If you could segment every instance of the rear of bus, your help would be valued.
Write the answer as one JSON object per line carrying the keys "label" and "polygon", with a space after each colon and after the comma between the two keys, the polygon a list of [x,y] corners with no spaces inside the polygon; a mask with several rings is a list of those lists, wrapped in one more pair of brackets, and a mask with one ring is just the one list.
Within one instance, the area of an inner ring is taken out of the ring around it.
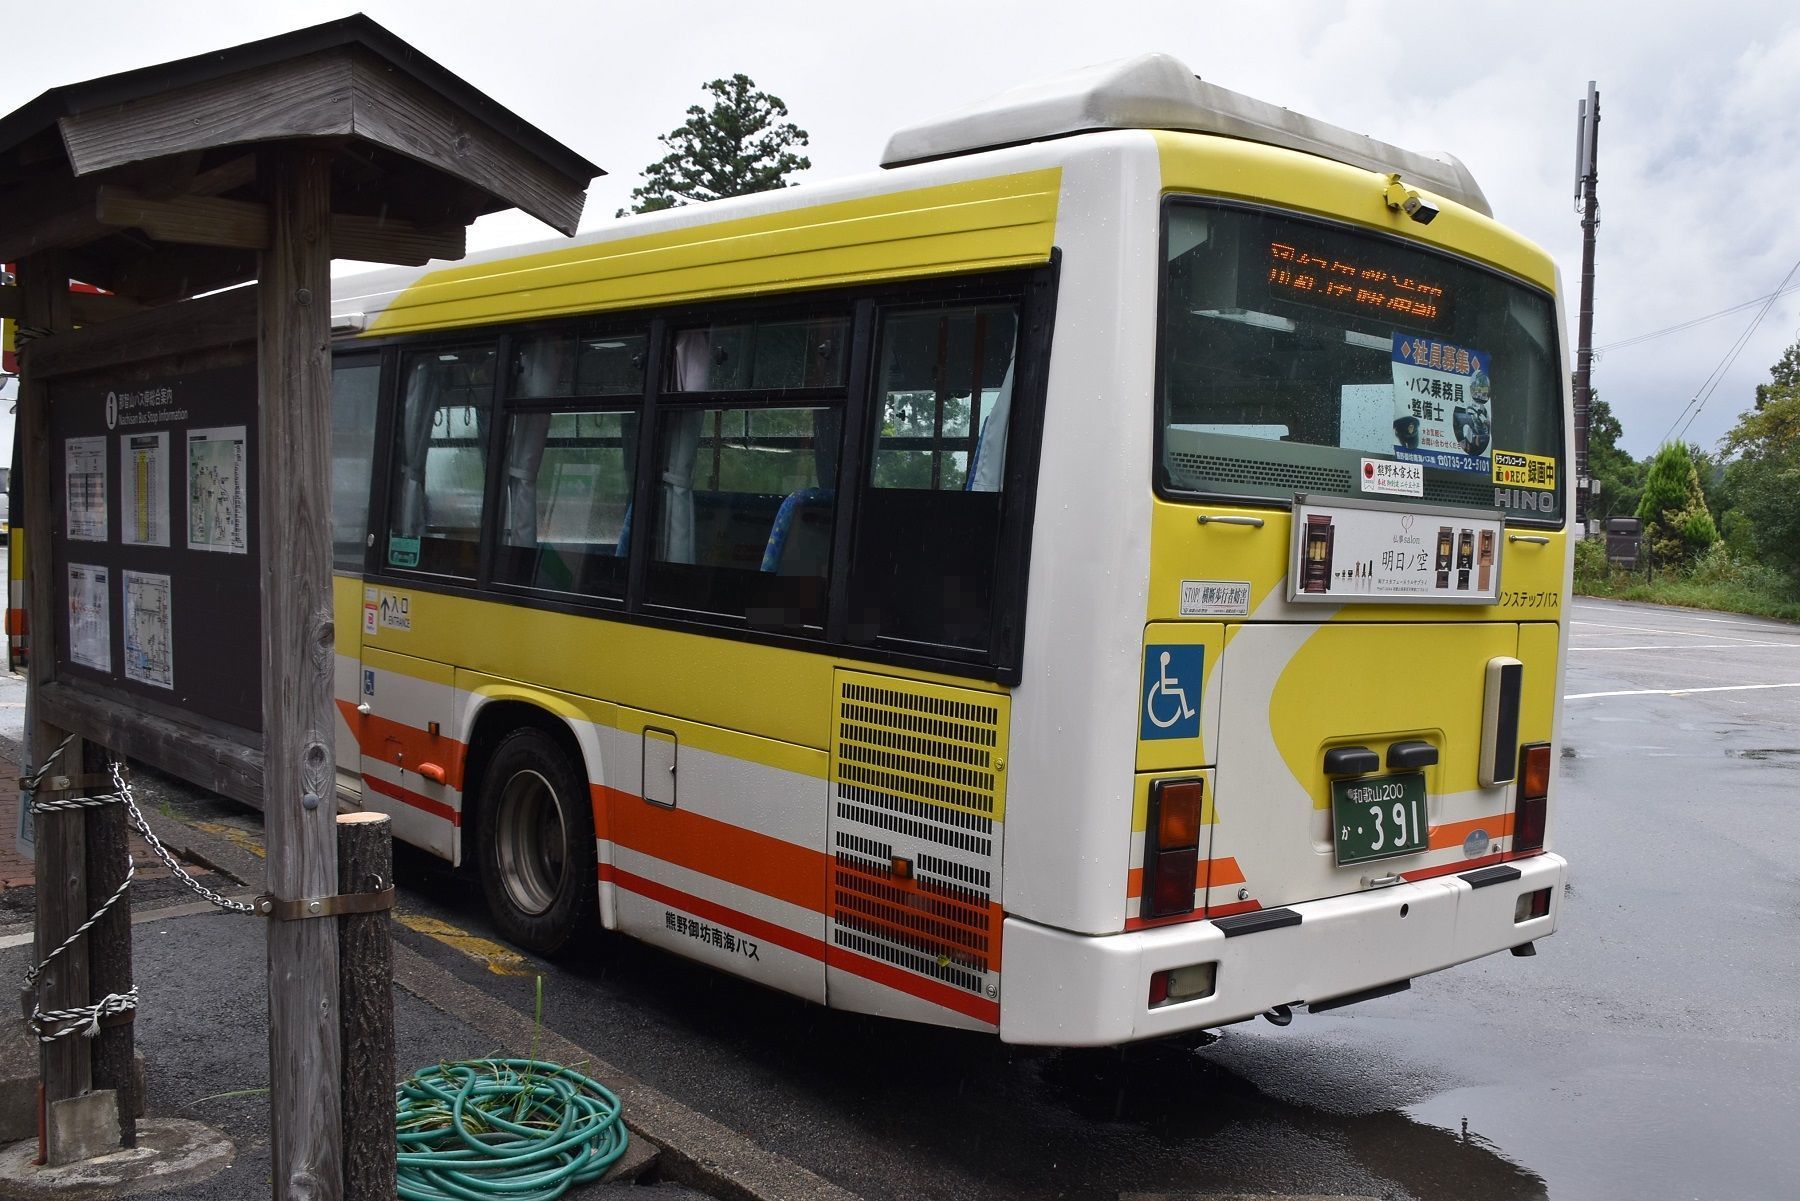
{"label": "rear of bus", "polygon": [[[1232,136],[1155,131],[1119,152],[1121,180],[1153,155],[1160,195],[1124,203],[1147,225],[1112,279],[1108,308],[1145,315],[1141,335],[1115,338],[1108,404],[1069,394],[1080,279],[1099,279],[1067,238],[1046,424],[1025,677],[1015,701],[1002,1034],[1008,1041],[1105,1044],[1349,1003],[1405,989],[1415,977],[1505,949],[1524,956],[1555,927],[1566,862],[1548,849],[1568,572],[1568,411],[1554,268],[1544,253],[1494,223],[1467,172],[1210,88],[1229,100]],[[1116,579],[1121,608],[1092,599],[1080,621],[1050,613],[1053,565],[1041,561],[1070,510],[1106,513],[1123,529],[1089,539],[1091,572]],[[1057,466],[1073,420],[1127,421],[1131,480],[1101,470],[1061,479]],[[1130,759],[1129,829],[1117,782]]]}

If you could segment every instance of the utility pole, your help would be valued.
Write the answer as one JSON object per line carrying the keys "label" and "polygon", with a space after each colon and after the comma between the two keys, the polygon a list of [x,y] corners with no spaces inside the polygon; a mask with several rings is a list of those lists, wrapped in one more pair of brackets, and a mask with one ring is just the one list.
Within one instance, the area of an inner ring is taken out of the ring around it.
{"label": "utility pole", "polygon": [[1594,80],[1589,82],[1586,98],[1579,103],[1575,199],[1582,217],[1583,249],[1578,332],[1577,364],[1573,384],[1573,409],[1575,452],[1575,515],[1577,521],[1585,524],[1591,490],[1588,457],[1591,386],[1595,243],[1599,221],[1597,193],[1597,135],[1599,120],[1599,97]]}

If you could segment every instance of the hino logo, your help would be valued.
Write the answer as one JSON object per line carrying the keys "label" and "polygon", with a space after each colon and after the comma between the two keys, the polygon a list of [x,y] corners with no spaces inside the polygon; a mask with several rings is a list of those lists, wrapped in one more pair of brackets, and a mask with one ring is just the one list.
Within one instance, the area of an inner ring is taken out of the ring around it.
{"label": "hino logo", "polygon": [[1530,489],[1497,487],[1494,491],[1495,507],[1516,511],[1550,512],[1555,508],[1555,492],[1539,491]]}

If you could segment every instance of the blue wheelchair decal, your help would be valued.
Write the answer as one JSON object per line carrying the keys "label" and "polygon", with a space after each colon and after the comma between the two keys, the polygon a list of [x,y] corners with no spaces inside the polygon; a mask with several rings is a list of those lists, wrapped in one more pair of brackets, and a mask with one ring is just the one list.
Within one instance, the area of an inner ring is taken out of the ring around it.
{"label": "blue wheelchair decal", "polygon": [[1140,718],[1140,739],[1151,740],[1198,737],[1200,730],[1200,709],[1204,648],[1199,645],[1158,644],[1146,646],[1142,677],[1144,693]]}

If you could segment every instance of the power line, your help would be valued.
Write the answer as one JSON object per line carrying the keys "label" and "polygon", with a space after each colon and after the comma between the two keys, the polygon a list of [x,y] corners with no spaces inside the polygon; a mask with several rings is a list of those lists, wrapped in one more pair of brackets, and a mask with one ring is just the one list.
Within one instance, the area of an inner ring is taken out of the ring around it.
{"label": "power line", "polygon": [[[1684,438],[1702,409],[1776,301],[1788,288],[1789,283],[1800,270],[1800,260],[1796,260],[1776,290],[1764,297],[1762,305],[1749,325],[1727,351],[1725,356],[1676,418],[1662,440],[1666,445],[1675,433],[1675,426],[1682,425],[1681,434]],[[1683,417],[1687,418],[1686,424],[1682,424]]]}
{"label": "power line", "polygon": [[1795,284],[1770,294],[1752,299],[1706,315],[1690,319],[1665,328],[1595,347],[1597,353],[1620,349],[1689,329],[1752,307],[1770,302],[1786,294],[1800,290],[1800,284]]}

